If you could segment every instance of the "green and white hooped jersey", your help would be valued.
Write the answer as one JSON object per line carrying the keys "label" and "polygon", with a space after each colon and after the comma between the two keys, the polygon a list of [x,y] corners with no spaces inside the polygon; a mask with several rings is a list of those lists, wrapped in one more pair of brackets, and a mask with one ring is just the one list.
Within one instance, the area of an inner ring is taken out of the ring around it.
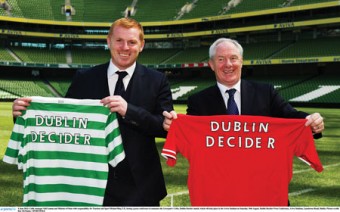
{"label": "green and white hooped jersey", "polygon": [[24,191],[23,206],[102,206],[108,175],[108,163],[115,166],[125,158],[125,156],[116,113],[112,113],[97,100],[83,100],[60,98],[32,97],[32,101],[22,116],[18,117],[14,126],[3,161],[12,164],[17,164],[19,169],[23,169],[23,185]]}

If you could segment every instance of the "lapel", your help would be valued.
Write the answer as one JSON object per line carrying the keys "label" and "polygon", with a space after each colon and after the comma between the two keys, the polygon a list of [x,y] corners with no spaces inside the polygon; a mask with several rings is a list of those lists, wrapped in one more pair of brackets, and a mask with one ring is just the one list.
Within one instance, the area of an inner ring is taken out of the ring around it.
{"label": "lapel", "polygon": [[[211,91],[209,95],[210,100],[205,103],[206,104],[211,105],[208,107],[212,107],[214,112],[213,113],[217,115],[221,114],[225,114],[227,113],[226,108],[226,106],[223,98],[221,94],[221,92],[217,85],[218,84],[214,84],[216,85],[211,87]],[[215,102],[217,103],[212,103]]]}
{"label": "lapel", "polygon": [[102,87],[101,89],[104,97],[110,96],[110,94],[108,82],[108,77],[107,75],[108,71],[109,63],[110,62],[106,63],[102,66],[103,67],[98,70],[103,73],[98,73],[98,79],[100,75],[101,77],[100,87],[101,85]]}
{"label": "lapel", "polygon": [[251,113],[253,107],[256,107],[256,105],[254,105],[254,99],[255,89],[249,82],[245,80],[241,80],[241,114],[244,115],[252,115],[252,111]]}
{"label": "lapel", "polygon": [[142,95],[143,91],[144,90],[139,88],[143,88],[143,82],[143,78],[145,71],[141,65],[137,63],[136,64],[136,65],[132,78],[131,78],[126,90],[125,94],[123,96],[124,99],[129,101],[130,102],[135,99],[135,95]]}

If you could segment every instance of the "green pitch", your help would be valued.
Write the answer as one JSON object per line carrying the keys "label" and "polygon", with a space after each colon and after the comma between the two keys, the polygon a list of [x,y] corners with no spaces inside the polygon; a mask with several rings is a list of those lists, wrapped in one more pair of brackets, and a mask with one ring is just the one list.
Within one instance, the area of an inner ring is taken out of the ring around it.
{"label": "green pitch", "polygon": [[[320,158],[324,166],[324,170],[321,174],[316,172],[298,159],[294,160],[294,173],[292,181],[289,188],[289,197],[291,205],[298,207],[302,206],[307,207],[322,206],[340,206],[340,139],[340,109],[312,108],[298,108],[309,113],[318,111],[325,119],[325,131],[322,139],[316,140],[316,144]],[[167,186],[168,196],[161,202],[161,206],[167,207],[172,206],[190,206],[187,188],[187,176],[188,164],[185,158],[179,156],[176,166],[174,168],[168,167],[165,163],[165,159],[161,158],[165,178]],[[0,206],[20,206],[22,201],[22,174],[15,165],[7,165],[0,160]],[[0,158],[2,159],[7,146],[8,141],[13,125],[11,110],[11,103],[0,102]],[[178,113],[185,113],[186,107],[182,105],[176,105],[175,108]],[[163,148],[164,139],[157,139],[157,144],[159,151]]]}

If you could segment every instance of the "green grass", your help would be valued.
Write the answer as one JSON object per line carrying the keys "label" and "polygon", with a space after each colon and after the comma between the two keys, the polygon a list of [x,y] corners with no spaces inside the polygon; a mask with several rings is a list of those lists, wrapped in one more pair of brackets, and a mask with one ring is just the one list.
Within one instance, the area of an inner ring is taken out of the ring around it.
{"label": "green grass", "polygon": [[1,197],[0,202],[0,206],[20,206],[22,199],[22,175],[20,171],[18,171],[17,166],[7,164],[1,161],[5,152],[7,145],[13,126],[13,121],[11,111],[11,104],[9,103],[0,102],[0,159],[1,157],[0,166],[1,173],[0,176],[0,195]]}
{"label": "green grass", "polygon": [[[314,171],[298,159],[294,160],[294,176],[289,188],[291,205],[299,207],[301,206],[308,207],[319,206],[323,207],[330,206],[340,206],[340,147],[339,143],[340,133],[340,109],[312,108],[298,108],[304,111],[311,113],[316,111],[321,113],[325,120],[325,131],[322,139],[316,140],[316,144],[320,158],[325,168],[321,174]],[[165,159],[161,158],[162,165],[167,187],[168,195],[161,203],[161,206],[171,206],[171,202],[175,206],[190,206],[190,203],[187,191],[187,178],[188,162],[180,154],[175,167],[168,167],[165,163]],[[1,175],[0,176],[0,206],[20,206],[22,201],[22,172],[18,171],[16,166],[3,163],[1,159],[0,164]],[[6,149],[7,144],[13,125],[11,111],[11,103],[6,103],[0,102],[0,158],[2,159]],[[176,105],[175,108],[178,113],[185,113],[186,107],[182,105]],[[163,146],[164,139],[159,138],[157,141],[157,146],[160,152]],[[181,193],[185,194],[179,195]]]}

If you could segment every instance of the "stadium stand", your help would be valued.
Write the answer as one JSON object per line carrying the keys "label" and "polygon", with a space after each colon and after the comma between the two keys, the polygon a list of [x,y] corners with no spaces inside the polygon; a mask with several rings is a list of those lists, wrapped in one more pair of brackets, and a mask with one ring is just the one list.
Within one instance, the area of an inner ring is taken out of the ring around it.
{"label": "stadium stand", "polygon": [[259,43],[244,44],[243,46],[244,50],[244,59],[264,59],[269,58],[274,54],[278,52],[284,51],[285,48],[291,44],[291,41],[287,41],[283,42],[267,42],[267,43],[264,47],[263,42]]}
{"label": "stadium stand", "polygon": [[340,103],[340,92],[339,75],[319,75],[312,78],[305,83],[299,83],[291,87],[287,87],[287,89],[281,89],[280,91],[283,96],[287,99],[293,102],[302,102],[325,103]]}
{"label": "stadium stand", "polygon": [[50,85],[55,89],[56,93],[60,96],[65,96],[69,86],[72,80],[58,77],[51,77],[47,80]]}
{"label": "stadium stand", "polygon": [[106,62],[110,59],[110,55],[109,50],[105,50],[102,48],[95,48],[89,49],[91,48],[86,49],[74,48],[70,50],[72,59],[72,63],[77,64],[98,64]]}
{"label": "stadium stand", "polygon": [[41,80],[37,80],[19,79],[22,77],[17,77],[15,78],[1,78],[0,81],[0,92],[1,98],[8,98],[10,99],[19,97],[36,95],[39,96],[44,96],[49,97],[54,96]]}
{"label": "stadium stand", "polygon": [[27,62],[46,63],[52,63],[57,64],[62,63],[62,64],[66,63],[66,55],[65,50],[57,49],[38,48],[24,47],[11,47],[11,51],[23,62]]}
{"label": "stadium stand", "polygon": [[[175,83],[171,83],[171,92],[172,90],[174,100],[179,101],[184,101],[186,100],[188,96],[192,95],[194,93],[204,89],[214,84],[215,82],[213,78],[211,77],[206,78],[198,77],[189,77],[191,78],[182,79],[182,81]],[[177,94],[180,92],[181,92],[179,88],[189,88],[189,90],[184,90],[188,92],[186,92],[179,95]]]}
{"label": "stadium stand", "polygon": [[[340,45],[340,38],[337,37],[333,38],[326,38],[293,41],[273,42],[268,42],[263,46],[263,42],[255,43],[241,43],[244,48],[244,59],[247,60],[261,59],[290,58],[311,57],[324,56],[336,56],[340,55],[340,49],[336,47]],[[145,49],[143,53],[140,55],[139,62],[146,64],[176,64],[196,62],[208,62],[208,46],[202,46],[202,47],[182,49],[178,48],[160,49]],[[13,47],[7,48],[1,47],[0,52],[1,57],[0,61],[16,61],[12,54],[16,55],[22,62],[49,63],[52,64],[64,64],[68,63],[66,57],[67,50],[63,49],[51,48]],[[102,48],[73,48],[69,50],[71,53],[71,60],[73,64],[87,64],[92,65],[102,63],[108,61],[109,57],[109,51]]]}
{"label": "stadium stand", "polygon": [[[134,17],[138,20],[143,22],[156,21],[165,21],[174,20],[183,6],[188,3],[192,3],[193,5],[192,12],[186,13],[180,19],[188,19],[219,15],[228,13],[231,14],[270,9],[280,8],[290,6],[297,6],[315,3],[330,2],[333,0],[295,0],[278,0],[264,1],[242,0],[229,0],[231,1],[220,0],[212,2],[208,0],[192,0],[194,1],[180,0],[174,1],[160,0],[156,3],[152,0],[143,0],[136,3],[136,13]],[[99,22],[111,22],[117,18],[124,16],[124,12],[128,6],[132,5],[132,2],[97,0],[98,1],[84,0],[72,0],[71,3],[76,11],[76,15],[72,17],[72,21]],[[23,1],[13,0],[8,0],[8,2],[12,8],[12,15],[15,17],[21,17],[35,19],[40,19],[61,21],[65,21],[65,16],[62,15],[61,11],[64,1],[54,0],[46,0],[42,1],[38,0]],[[0,11],[0,15],[4,15],[3,12]],[[231,8],[227,10],[226,8]]]}
{"label": "stadium stand", "polygon": [[[211,71],[207,66],[208,56],[208,48],[212,41],[221,36],[236,38],[244,48],[244,76],[250,79],[273,83],[282,95],[291,102],[324,103],[340,103],[336,97],[339,93],[339,77],[337,73],[340,69],[338,64],[340,60],[340,27],[338,18],[340,14],[338,1],[324,0],[282,0],[264,1],[242,0],[218,0],[213,2],[208,0],[174,1],[159,0],[156,4],[154,0],[109,1],[69,0],[75,11],[70,20],[65,18],[62,9],[66,2],[57,0],[34,0],[28,1],[6,0],[11,7],[11,16],[0,7],[0,82],[8,87],[0,87],[0,98],[5,100],[27,95],[64,96],[74,73],[77,68],[88,67],[108,61],[109,57],[105,39],[110,23],[117,18],[124,16],[128,8],[132,11],[131,15],[143,24],[147,38],[147,44],[137,61],[167,73],[175,99],[184,102],[189,95],[213,84],[215,80]],[[29,73],[27,77],[19,76],[22,71]],[[33,87],[21,91],[19,87]],[[41,89],[32,89],[37,86]],[[11,82],[16,85],[9,86]],[[102,36],[99,40],[98,35]]]}
{"label": "stadium stand", "polygon": [[10,52],[7,48],[3,47],[0,46],[0,61],[5,61],[3,62],[7,61],[5,62],[10,61],[14,61],[12,62],[16,61],[14,57],[12,56]]}
{"label": "stadium stand", "polygon": [[20,9],[21,12],[23,17],[30,18],[40,19],[44,19],[46,17],[50,17],[48,18],[54,19],[53,17],[51,1],[43,1],[32,0],[28,1],[17,1],[17,4]]}
{"label": "stadium stand", "polygon": [[223,6],[227,1],[223,0],[216,0],[212,5],[211,1],[198,1],[194,6],[191,12],[187,13],[182,16],[182,19],[185,19],[198,18],[197,14],[200,14],[200,17],[214,16],[218,15],[219,11],[221,11]]}
{"label": "stadium stand", "polygon": [[281,51],[273,56],[273,58],[296,58],[303,57],[324,56],[335,56],[340,55],[340,49],[337,47],[340,46],[340,37],[326,37],[328,38],[314,39],[298,40],[292,45],[287,46],[284,50],[285,51]]}
{"label": "stadium stand", "polygon": [[175,54],[165,62],[168,63],[174,63],[172,64],[181,63],[191,63],[192,61],[199,62],[206,62],[208,59],[208,51],[209,47],[203,46],[204,47],[194,48],[190,48],[184,49],[180,51]]}
{"label": "stadium stand", "polygon": [[[99,1],[84,0],[83,3],[83,14],[82,21],[93,22],[101,22],[103,21],[111,23],[112,22],[116,19],[120,17],[124,17],[123,12],[125,10],[127,2],[123,1],[117,1],[97,0]],[[76,9],[78,14],[79,7],[78,9],[78,3],[74,1],[72,1],[72,3]]]}
{"label": "stadium stand", "polygon": [[137,6],[137,11],[133,18],[137,19],[135,20],[146,21],[144,22],[151,21],[171,20],[175,20],[174,19],[181,8],[188,1],[186,0],[180,0],[174,1],[160,0],[156,2],[155,1],[147,0],[142,0],[144,1],[139,1],[136,6]]}
{"label": "stadium stand", "polygon": [[[216,83],[215,75],[208,66],[208,48],[213,41],[220,37],[228,37],[238,40],[244,48],[243,78],[273,84],[280,94],[294,106],[318,107],[325,108],[330,107],[337,108],[326,115],[327,129],[323,137],[329,141],[318,149],[319,155],[323,156],[326,171],[321,178],[338,180],[331,172],[339,167],[338,152],[331,149],[331,145],[335,144],[339,136],[338,123],[340,119],[331,115],[340,113],[340,0],[170,0],[127,0],[123,1],[105,0],[68,0],[75,11],[69,18],[63,12],[64,0],[0,0],[0,100],[8,102],[22,96],[65,96],[75,71],[80,68],[86,68],[108,61],[110,57],[106,44],[106,37],[109,27],[113,20],[125,16],[127,9],[131,9],[131,15],[145,27],[146,44],[137,61],[165,73],[168,77],[175,103],[186,103],[187,97]],[[319,180],[319,176],[307,178],[322,186],[316,187],[306,187],[306,180],[295,181],[289,195],[292,205],[303,207],[288,207],[292,209],[305,209],[309,204],[313,210],[324,209],[335,209],[334,204],[339,206],[339,186]],[[170,182],[169,196],[172,206],[188,207],[182,201],[189,204],[189,198],[186,191],[179,191],[187,182]],[[298,161],[297,173],[306,174],[306,167]],[[178,180],[180,175],[187,174],[168,172],[164,173]],[[20,206],[20,199],[7,195],[11,205],[16,201]],[[6,1],[11,8],[10,12],[1,6]],[[8,169],[11,177],[17,171]],[[7,183],[8,179],[2,178],[1,183]],[[1,130],[5,133],[6,129],[1,126]],[[320,206],[326,203],[334,205]],[[12,210],[6,206],[3,210]]]}
{"label": "stadium stand", "polygon": [[160,64],[164,63],[176,55],[181,51],[181,49],[173,48],[169,49],[145,49],[142,54],[141,53],[138,59],[138,62],[140,62],[144,64]]}

